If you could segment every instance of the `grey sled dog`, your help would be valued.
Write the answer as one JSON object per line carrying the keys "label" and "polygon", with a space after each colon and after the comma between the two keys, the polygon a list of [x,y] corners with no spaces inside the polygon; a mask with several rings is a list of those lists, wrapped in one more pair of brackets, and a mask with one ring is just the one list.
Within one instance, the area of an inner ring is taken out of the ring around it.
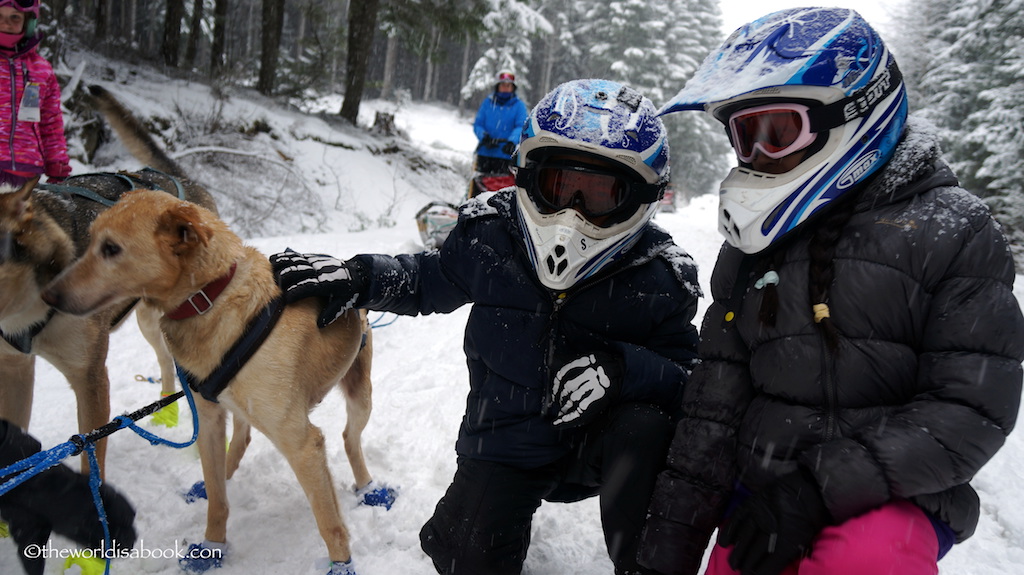
{"label": "grey sled dog", "polygon": [[[76,396],[78,429],[82,434],[109,422],[109,383],[106,362],[110,333],[131,310],[134,302],[123,302],[86,318],[58,312],[40,298],[43,288],[82,254],[89,240],[88,228],[93,220],[132,186],[180,192],[186,199],[216,211],[213,200],[204,188],[188,180],[178,165],[165,155],[134,117],[106,91],[96,86],[92,92],[94,106],[101,111],[129,151],[154,170],[73,176],[60,185],[39,185],[33,180],[18,190],[0,189],[0,385],[0,416],[28,430],[32,410],[36,356],[44,358],[65,376]],[[135,311],[142,333],[157,352],[165,392],[174,391],[174,364],[160,334],[155,311],[141,304]],[[101,470],[105,461],[106,443],[101,440],[95,450]]]}
{"label": "grey sled dog", "polygon": [[[245,243],[211,211],[161,192],[136,189],[95,219],[92,225],[92,239],[83,256],[56,278],[43,293],[44,300],[64,313],[88,315],[117,302],[138,298],[163,314],[159,323],[173,357],[196,381],[204,397],[195,399],[200,425],[198,444],[208,500],[204,548],[213,549],[227,542],[226,527],[229,512],[225,478],[236,466],[246,443],[232,438],[230,452],[225,453],[227,413],[263,433],[288,461],[306,495],[332,562],[332,573],[352,573],[348,531],[344,525],[326,457],[324,435],[309,419],[309,413],[333,387],[339,387],[346,401],[347,421],[342,437],[357,489],[375,491],[362,454],[361,435],[371,413],[371,379],[372,343],[365,313],[352,311],[321,330],[315,322],[322,303],[311,297],[282,307],[281,294],[267,257]],[[236,355],[237,342],[248,342],[253,333],[264,334],[262,344]],[[206,310],[193,314],[188,305],[198,297]],[[213,379],[224,383],[211,392],[204,384]],[[205,569],[183,559],[185,569]]]}

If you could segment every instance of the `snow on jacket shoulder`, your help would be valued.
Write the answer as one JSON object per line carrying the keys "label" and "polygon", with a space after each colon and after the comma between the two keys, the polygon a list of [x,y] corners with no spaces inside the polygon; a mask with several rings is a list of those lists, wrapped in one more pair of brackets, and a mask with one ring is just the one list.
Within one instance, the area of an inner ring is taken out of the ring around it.
{"label": "snow on jacket shoulder", "polygon": [[[1014,426],[1020,400],[1024,351],[1024,318],[1012,290],[1014,266],[1006,240],[981,200],[958,187],[952,172],[940,161],[937,140],[930,128],[912,119],[892,160],[861,194],[835,249],[834,278],[829,294],[831,318],[841,334],[838,351],[830,353],[816,328],[808,296],[808,255],[806,234],[785,245],[782,257],[775,257],[779,305],[776,324],[768,327],[757,318],[762,295],[754,286],[756,272],[737,277],[740,269],[761,269],[743,264],[744,254],[724,245],[712,277],[713,304],[708,309],[701,332],[701,364],[693,373],[684,398],[684,416],[670,450],[669,468],[658,480],[643,550],[648,556],[673,543],[658,534],[676,533],[680,524],[711,536],[736,480],[755,491],[799,464],[814,473],[833,518],[840,522],[895,499],[909,499],[949,525],[961,541],[973,533],[979,514],[978,497],[968,482],[999,449]],[[736,293],[742,294],[742,304],[729,304]]]}
{"label": "snow on jacket shoulder", "polygon": [[[45,173],[52,177],[66,177],[71,172],[67,150],[60,99],[60,90],[57,78],[50,64],[38,53],[33,46],[10,58],[0,57],[8,81],[0,81],[0,102],[6,103],[0,108],[6,111],[0,120],[0,159],[0,168],[35,173]],[[24,101],[25,87],[30,85],[38,87],[39,121],[18,117]]]}
{"label": "snow on jacket shoulder", "polygon": [[440,251],[395,256],[358,256],[373,268],[371,292],[358,303],[362,307],[410,315],[450,311],[472,301],[463,344],[469,371],[469,396],[456,447],[460,455],[529,468],[549,463],[567,453],[575,432],[559,432],[550,424],[553,414],[546,411],[551,377],[546,360],[549,345],[570,346],[565,353],[583,353],[599,349],[618,353],[624,360],[624,380],[619,400],[651,403],[673,414],[678,410],[683,386],[696,359],[697,332],[693,323],[699,292],[695,265],[661,228],[650,226],[636,246],[604,276],[585,287],[568,291],[555,312],[556,295],[539,283],[528,258],[516,218],[515,195],[510,190],[475,197],[462,207],[459,221]]}

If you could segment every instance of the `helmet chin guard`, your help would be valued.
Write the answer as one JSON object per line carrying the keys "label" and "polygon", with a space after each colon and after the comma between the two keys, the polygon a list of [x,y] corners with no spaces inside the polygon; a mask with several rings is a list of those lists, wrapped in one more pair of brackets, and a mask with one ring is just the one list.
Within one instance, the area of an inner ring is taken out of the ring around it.
{"label": "helmet chin guard", "polygon": [[541,214],[525,190],[520,188],[516,191],[521,226],[524,231],[529,255],[541,283],[552,290],[565,290],[593,275],[634,245],[642,233],[646,225],[657,209],[657,203],[646,205],[634,213],[630,219],[607,228],[599,227],[590,222],[574,209],[568,208],[552,214]]}

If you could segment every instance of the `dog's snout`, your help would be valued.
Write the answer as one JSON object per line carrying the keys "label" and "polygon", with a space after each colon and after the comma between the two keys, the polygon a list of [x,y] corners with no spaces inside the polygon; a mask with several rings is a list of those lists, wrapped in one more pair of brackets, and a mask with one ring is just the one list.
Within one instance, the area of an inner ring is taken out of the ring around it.
{"label": "dog's snout", "polygon": [[62,301],[60,294],[51,288],[47,288],[42,292],[41,296],[44,302],[50,306],[55,308],[60,309]]}

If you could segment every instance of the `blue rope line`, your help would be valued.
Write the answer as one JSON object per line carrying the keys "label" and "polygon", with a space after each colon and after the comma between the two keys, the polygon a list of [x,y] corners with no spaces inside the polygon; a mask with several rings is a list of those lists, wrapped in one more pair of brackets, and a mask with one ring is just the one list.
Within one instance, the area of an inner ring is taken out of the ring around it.
{"label": "blue rope line", "polygon": [[385,317],[385,313],[381,311],[381,314],[374,320],[369,323],[371,328],[384,327],[390,325],[396,321],[399,317],[397,314],[389,321],[385,323],[381,323],[381,320]]}
{"label": "blue rope line", "polygon": [[[103,552],[111,548],[111,542],[108,521],[99,491],[102,481],[99,474],[99,467],[95,452],[95,443],[86,443],[85,448],[90,466],[89,483],[91,490],[94,503],[98,513],[99,520],[103,529],[104,539]],[[109,575],[110,565],[110,557],[104,557],[105,563],[104,575]]]}
{"label": "blue rope line", "polygon": [[140,436],[147,440],[153,445],[166,445],[174,448],[181,449],[192,445],[197,439],[199,428],[198,416],[194,398],[182,368],[176,362],[175,366],[182,389],[187,400],[192,414],[193,432],[192,437],[188,441],[180,443],[173,442],[158,436],[142,428],[129,418],[123,415],[114,419],[120,423],[122,427],[128,427]]}
{"label": "blue rope line", "polygon": [[0,477],[5,477],[12,474],[18,474],[0,485],[0,495],[5,494],[28,479],[45,470],[56,465],[65,458],[75,453],[78,447],[69,441],[48,450],[40,452],[0,470]]}

